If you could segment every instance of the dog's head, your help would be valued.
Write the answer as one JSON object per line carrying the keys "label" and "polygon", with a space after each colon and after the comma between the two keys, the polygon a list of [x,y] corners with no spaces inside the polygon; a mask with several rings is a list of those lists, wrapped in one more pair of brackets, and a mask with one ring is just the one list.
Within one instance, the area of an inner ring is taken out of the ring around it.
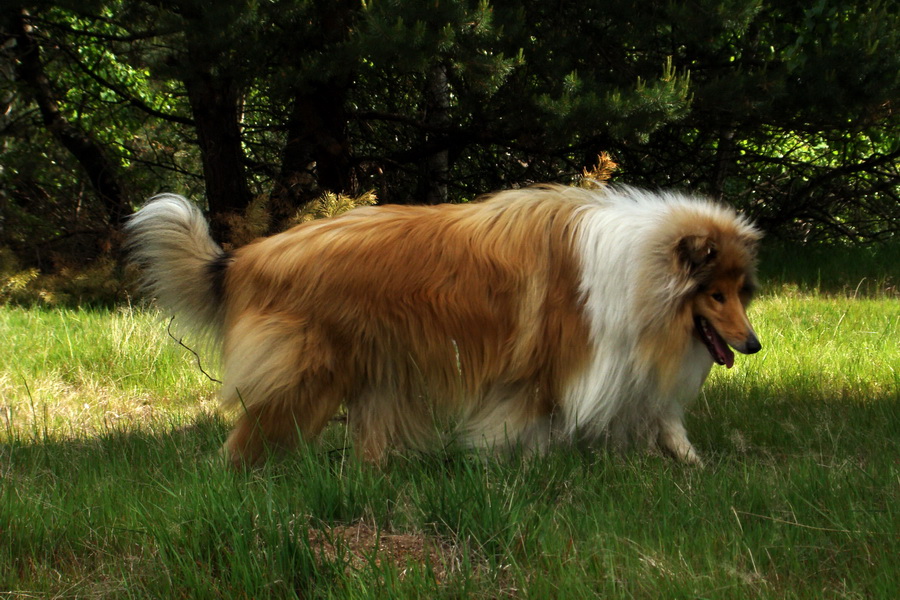
{"label": "dog's head", "polygon": [[688,235],[679,239],[674,253],[678,269],[690,280],[692,293],[688,300],[694,323],[694,336],[705,344],[715,362],[730,368],[734,362],[734,355],[731,348],[745,354],[757,353],[762,347],[747,317],[746,310],[754,294],[756,287],[754,272],[756,246],[759,236],[755,231],[737,232],[714,231],[698,235]]}

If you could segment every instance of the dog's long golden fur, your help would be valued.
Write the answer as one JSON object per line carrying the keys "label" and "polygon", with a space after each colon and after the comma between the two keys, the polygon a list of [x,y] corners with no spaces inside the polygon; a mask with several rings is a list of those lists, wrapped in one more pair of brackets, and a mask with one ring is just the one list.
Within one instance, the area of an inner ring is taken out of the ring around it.
{"label": "dog's long golden fur", "polygon": [[539,449],[554,437],[607,439],[621,446],[647,437],[681,460],[699,461],[683,429],[680,407],[698,391],[713,361],[732,366],[731,346],[748,353],[760,349],[743,309],[752,295],[755,230],[730,210],[706,201],[623,188],[590,191],[553,185],[498,193],[484,202],[428,207],[367,207],[335,218],[302,225],[227,254],[213,244],[199,211],[182,197],[167,195],[155,198],[130,221],[128,231],[136,260],[146,265],[148,290],[195,328],[211,331],[224,347],[223,401],[241,411],[225,449],[236,464],[257,462],[268,446],[290,446],[299,434],[313,439],[344,403],[359,455],[377,462],[391,446],[434,447],[438,431],[450,431],[463,444],[491,447],[518,445]]}

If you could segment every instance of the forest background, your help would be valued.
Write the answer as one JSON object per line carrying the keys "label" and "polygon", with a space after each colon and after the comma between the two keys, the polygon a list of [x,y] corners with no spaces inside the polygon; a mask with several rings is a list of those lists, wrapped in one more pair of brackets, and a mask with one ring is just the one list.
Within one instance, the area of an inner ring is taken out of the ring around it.
{"label": "forest background", "polygon": [[389,203],[429,203],[470,200],[485,192],[534,182],[571,181],[606,153],[618,166],[612,181],[635,185],[689,189],[731,202],[757,220],[771,241],[895,244],[900,224],[900,8],[895,2],[850,1],[698,0],[682,3],[635,0],[524,3],[513,1],[186,0],[80,0],[48,3],[4,2],[0,12],[0,274],[6,296],[43,273],[72,274],[117,255],[120,223],[149,196],[166,190],[186,194],[207,207],[219,240],[239,244],[247,239],[246,215],[256,214],[252,235],[275,232],[324,194]]}

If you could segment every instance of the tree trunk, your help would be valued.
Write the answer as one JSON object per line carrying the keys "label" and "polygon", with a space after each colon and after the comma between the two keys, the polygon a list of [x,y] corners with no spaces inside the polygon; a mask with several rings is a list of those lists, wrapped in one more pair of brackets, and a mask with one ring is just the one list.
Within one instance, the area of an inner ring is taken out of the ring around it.
{"label": "tree trunk", "polygon": [[68,121],[61,111],[50,82],[45,72],[40,53],[40,47],[32,34],[27,11],[23,10],[6,14],[16,44],[14,52],[18,60],[17,75],[25,83],[38,106],[44,124],[53,137],[70,152],[86,172],[92,188],[104,206],[109,224],[118,227],[130,211],[126,199],[125,188],[120,178],[118,166],[108,158],[102,145],[87,132],[83,131]]}
{"label": "tree trunk", "polygon": [[248,206],[252,199],[246,178],[240,126],[240,90],[230,77],[215,77],[208,73],[202,73],[184,80],[196,128],[203,167],[207,198],[214,237],[220,240],[228,240],[228,229],[227,220],[230,215],[239,214]]}
{"label": "tree trunk", "polygon": [[711,195],[715,198],[721,200],[724,196],[726,179],[733,162],[734,140],[735,133],[734,128],[729,126],[721,129],[716,152],[716,156],[711,189]]}
{"label": "tree trunk", "polygon": [[[308,85],[295,90],[290,115],[285,125],[287,137],[281,157],[281,165],[270,205],[274,225],[323,193],[352,194],[357,192],[357,184],[352,161],[352,147],[348,132],[347,98],[353,75],[348,73],[336,74],[326,82]],[[344,42],[359,11],[358,3],[348,0],[322,3],[321,25],[319,45],[326,47],[337,47]]]}
{"label": "tree trunk", "polygon": [[286,125],[287,138],[283,152],[279,177],[270,206],[273,218],[276,222],[290,215],[300,207],[326,191],[341,194],[352,194],[356,192],[356,183],[352,167],[351,145],[347,132],[347,116],[345,108],[346,89],[335,85],[319,86],[314,92],[299,93],[295,96],[290,117]]}
{"label": "tree trunk", "polygon": [[[446,130],[450,121],[450,93],[446,69],[443,64],[436,64],[428,71],[424,96],[426,110],[424,121],[428,132],[426,136],[426,145],[443,135],[439,132]],[[425,204],[437,204],[447,202],[448,196],[449,166],[449,152],[445,147],[436,147],[424,160],[421,185]]]}

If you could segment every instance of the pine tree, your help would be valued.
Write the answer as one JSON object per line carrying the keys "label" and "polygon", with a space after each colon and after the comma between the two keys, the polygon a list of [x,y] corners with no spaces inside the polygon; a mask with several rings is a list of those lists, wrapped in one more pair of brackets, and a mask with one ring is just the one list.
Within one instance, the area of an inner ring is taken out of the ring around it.
{"label": "pine tree", "polygon": [[[35,7],[30,23],[56,92],[61,116],[80,125],[118,163],[141,196],[166,189],[193,191],[200,180],[212,216],[227,230],[227,216],[265,194],[272,228],[324,193],[354,196],[371,188],[382,203],[458,201],[504,187],[542,181],[572,181],[604,151],[619,165],[613,179],[639,185],[684,187],[740,204],[768,229],[803,238],[881,239],[896,235],[900,218],[900,112],[900,9],[892,2],[698,0],[688,3],[615,0],[544,3],[457,0],[256,2],[188,0],[92,0],[78,4]],[[0,193],[33,198],[56,185],[78,190],[79,175],[31,141],[48,137],[18,79],[3,97],[10,110],[4,122],[17,122],[0,176]],[[29,208],[0,204],[0,218],[22,224]],[[8,43],[1,58],[16,63]]]}

